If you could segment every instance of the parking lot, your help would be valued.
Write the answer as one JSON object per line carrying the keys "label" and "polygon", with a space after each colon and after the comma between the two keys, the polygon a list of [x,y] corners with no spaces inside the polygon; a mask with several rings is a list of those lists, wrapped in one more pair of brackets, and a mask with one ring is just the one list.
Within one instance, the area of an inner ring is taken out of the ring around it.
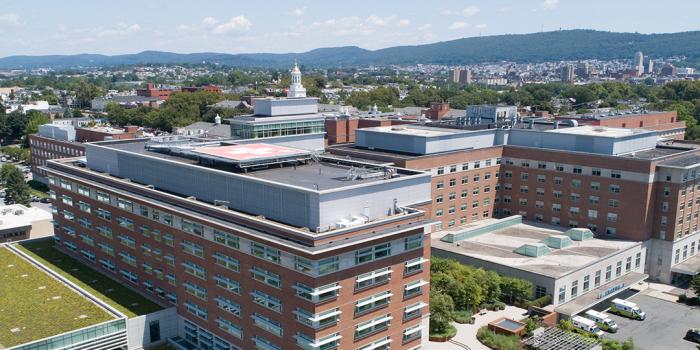
{"label": "parking lot", "polygon": [[618,333],[606,333],[605,337],[623,341],[631,337],[634,341],[635,346],[645,350],[696,349],[696,344],[683,339],[687,330],[691,328],[700,327],[700,310],[683,304],[671,302],[648,296],[641,293],[628,299],[638,305],[646,314],[646,320],[638,321],[615,315],[609,313],[610,317],[618,324]]}

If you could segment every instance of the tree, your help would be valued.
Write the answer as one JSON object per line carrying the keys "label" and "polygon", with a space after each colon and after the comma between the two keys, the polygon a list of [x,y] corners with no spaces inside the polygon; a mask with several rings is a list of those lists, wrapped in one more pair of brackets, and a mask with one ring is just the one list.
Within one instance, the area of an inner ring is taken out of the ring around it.
{"label": "tree", "polygon": [[430,323],[429,325],[431,333],[443,333],[448,329],[449,325],[453,318],[454,312],[454,304],[451,298],[447,295],[440,293],[431,293],[430,298]]}
{"label": "tree", "polygon": [[2,167],[0,176],[2,176],[2,180],[6,187],[5,204],[15,204],[30,205],[30,192],[29,187],[25,181],[22,172],[16,167],[13,165],[7,164]]}
{"label": "tree", "polygon": [[25,147],[29,147],[29,140],[28,135],[34,134],[38,132],[38,126],[45,124],[50,123],[49,118],[41,112],[36,110],[32,110],[27,113],[28,116],[28,120],[23,133],[23,143]]}
{"label": "tree", "polygon": [[517,300],[524,300],[528,298],[532,295],[532,290],[533,286],[531,282],[521,279],[503,276],[501,279],[501,284],[500,286],[502,295],[506,300],[507,302],[511,303]]}
{"label": "tree", "polygon": [[89,82],[84,79],[80,79],[75,85],[74,89],[77,105],[78,103],[79,108],[85,108],[91,106],[91,101],[101,93],[100,89],[95,85]]}
{"label": "tree", "polygon": [[700,274],[696,275],[691,279],[689,287],[694,291],[696,295],[700,296]]}

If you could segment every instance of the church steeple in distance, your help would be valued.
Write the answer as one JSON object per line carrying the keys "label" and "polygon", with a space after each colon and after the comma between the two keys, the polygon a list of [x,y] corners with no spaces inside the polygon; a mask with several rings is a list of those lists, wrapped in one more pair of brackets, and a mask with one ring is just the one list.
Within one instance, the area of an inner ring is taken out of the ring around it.
{"label": "church steeple in distance", "polygon": [[294,66],[291,71],[291,84],[287,94],[287,98],[306,98],[306,90],[303,86],[301,80],[301,72],[297,64],[297,62],[295,59]]}

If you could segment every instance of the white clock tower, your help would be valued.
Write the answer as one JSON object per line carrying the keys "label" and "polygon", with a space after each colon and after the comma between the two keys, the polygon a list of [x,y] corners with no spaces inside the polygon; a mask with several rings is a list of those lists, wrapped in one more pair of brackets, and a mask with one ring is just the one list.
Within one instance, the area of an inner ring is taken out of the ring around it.
{"label": "white clock tower", "polygon": [[303,86],[301,82],[301,72],[295,60],[295,64],[291,72],[291,84],[287,94],[287,98],[306,98],[306,90]]}

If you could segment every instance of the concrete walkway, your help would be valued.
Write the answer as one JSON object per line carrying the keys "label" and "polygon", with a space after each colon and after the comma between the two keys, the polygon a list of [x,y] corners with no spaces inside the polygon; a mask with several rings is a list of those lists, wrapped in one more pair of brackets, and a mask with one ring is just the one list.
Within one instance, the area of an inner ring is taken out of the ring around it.
{"label": "concrete walkway", "polygon": [[[475,315],[475,324],[462,324],[452,323],[457,329],[457,335],[452,339],[466,345],[472,350],[491,350],[479,342],[476,337],[477,330],[492,321],[501,317],[505,317],[517,320],[521,320],[526,318],[527,310],[512,306],[506,306],[506,310],[494,311],[487,311],[485,315]],[[462,348],[448,342],[443,343],[435,342],[429,342],[428,350],[458,350]]]}

